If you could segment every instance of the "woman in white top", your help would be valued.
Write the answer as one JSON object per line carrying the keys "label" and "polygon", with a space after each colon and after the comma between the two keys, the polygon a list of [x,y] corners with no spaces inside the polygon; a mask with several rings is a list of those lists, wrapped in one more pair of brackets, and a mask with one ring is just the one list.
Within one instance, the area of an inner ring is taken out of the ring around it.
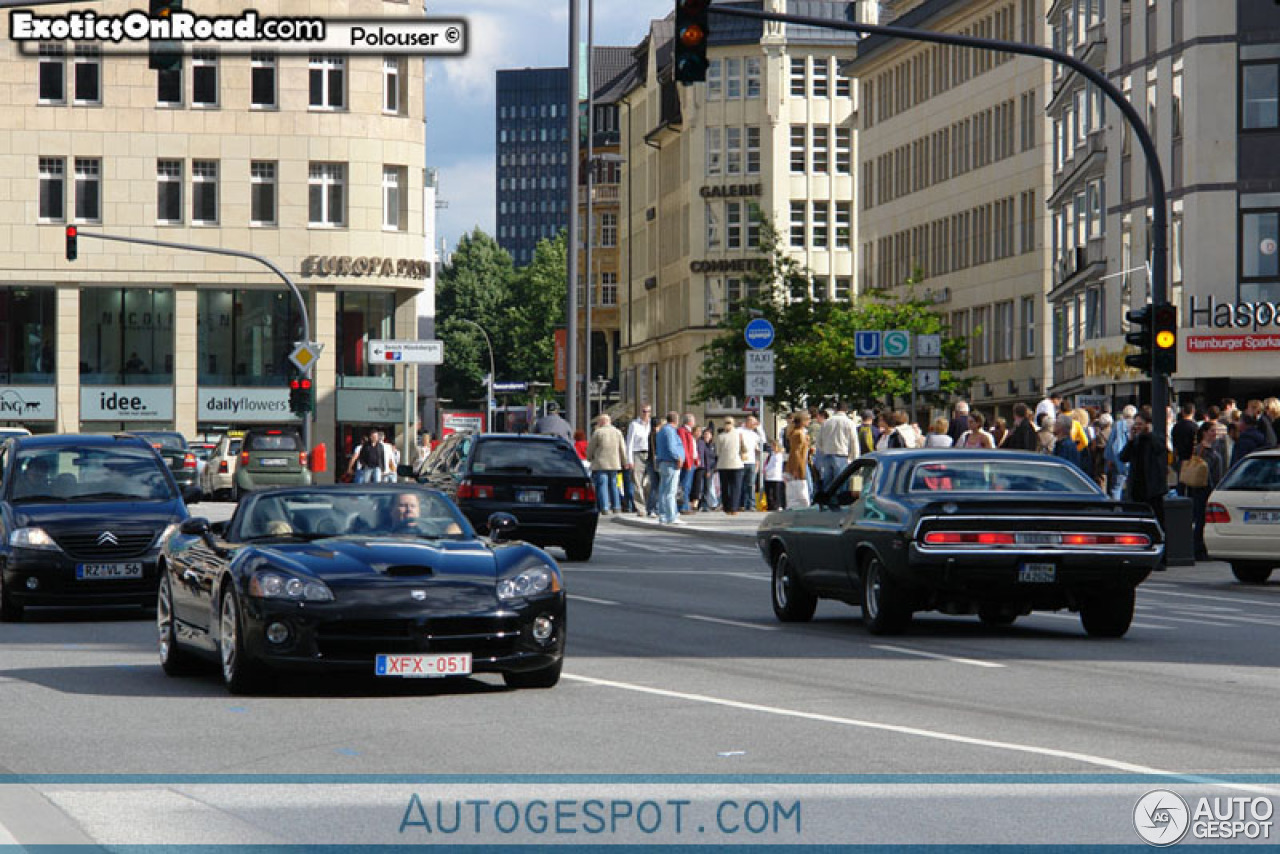
{"label": "woman in white top", "polygon": [[949,448],[953,446],[953,439],[947,433],[949,426],[949,421],[945,418],[938,418],[933,422],[930,433],[925,440],[925,447],[930,448]]}
{"label": "woman in white top", "polygon": [[962,435],[955,447],[983,449],[992,449],[996,447],[993,436],[987,431],[983,429],[984,420],[981,414],[977,412],[971,412],[969,416],[970,429]]}

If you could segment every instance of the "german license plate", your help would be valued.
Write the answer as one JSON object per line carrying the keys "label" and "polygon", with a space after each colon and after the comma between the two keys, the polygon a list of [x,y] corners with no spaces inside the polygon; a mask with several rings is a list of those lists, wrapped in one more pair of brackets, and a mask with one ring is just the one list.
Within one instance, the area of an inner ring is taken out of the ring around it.
{"label": "german license plate", "polygon": [[143,564],[136,563],[88,564],[76,564],[76,579],[81,580],[126,579],[143,578]]}
{"label": "german license plate", "polygon": [[1280,511],[1270,510],[1256,510],[1252,511],[1245,511],[1244,516],[1245,523],[1280,523]]}
{"label": "german license plate", "polygon": [[1018,569],[1018,583],[1053,583],[1056,579],[1056,566],[1051,563],[1023,563]]}
{"label": "german license plate", "polygon": [[542,503],[544,494],[543,490],[516,490],[516,499],[518,503],[524,503],[529,504]]}
{"label": "german license plate", "polygon": [[258,461],[260,466],[269,467],[279,467],[288,466],[289,460],[285,458],[263,458]]}
{"label": "german license plate", "polygon": [[434,678],[470,675],[472,671],[472,656],[469,652],[457,654],[420,654],[400,655],[380,654],[376,656],[375,675],[380,676],[411,678]]}

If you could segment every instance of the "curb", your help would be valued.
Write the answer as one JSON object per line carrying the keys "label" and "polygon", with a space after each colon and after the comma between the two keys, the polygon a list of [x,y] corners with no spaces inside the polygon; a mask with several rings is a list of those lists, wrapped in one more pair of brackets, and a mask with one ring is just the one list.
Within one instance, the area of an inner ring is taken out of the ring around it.
{"label": "curb", "polygon": [[728,542],[743,543],[753,543],[755,539],[755,532],[737,532],[710,530],[687,525],[683,526],[660,526],[655,523],[646,522],[624,516],[610,518],[611,524],[640,529],[653,530],[689,536],[697,536],[702,538]]}

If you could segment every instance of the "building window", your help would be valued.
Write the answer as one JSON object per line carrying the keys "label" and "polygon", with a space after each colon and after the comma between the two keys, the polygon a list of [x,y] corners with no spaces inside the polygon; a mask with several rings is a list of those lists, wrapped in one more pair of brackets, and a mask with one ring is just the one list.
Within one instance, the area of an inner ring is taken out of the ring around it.
{"label": "building window", "polygon": [[1090,239],[1102,238],[1105,228],[1105,201],[1102,181],[1095,180],[1088,183],[1087,188],[1088,220],[1088,235]]}
{"label": "building window", "polygon": [[1241,240],[1242,277],[1247,279],[1272,278],[1280,276],[1280,252],[1276,249],[1280,241],[1280,211],[1244,211],[1242,215]]}
{"label": "building window", "polygon": [[[369,363],[366,342],[370,339],[394,339],[395,295],[389,292],[339,292],[336,337],[339,343],[336,363],[340,387],[393,388],[392,368],[384,364]],[[347,378],[356,378],[349,383]],[[578,293],[584,293],[580,287]]]}
{"label": "building window", "polygon": [[790,247],[795,248],[804,248],[806,244],[805,238],[806,216],[806,201],[790,201]]}
{"label": "building window", "polygon": [[742,203],[735,201],[726,202],[726,245],[728,249],[742,249]]}
{"label": "building window", "polygon": [[277,63],[276,56],[270,53],[254,52],[251,57],[251,106],[258,109],[273,108],[277,107]]}
{"label": "building window", "polygon": [[706,246],[708,250],[718,249],[720,245],[719,226],[718,210],[719,206],[718,203],[705,203],[706,231]]}
{"label": "building window", "polygon": [[173,379],[174,347],[174,292],[168,289],[84,287],[80,291],[80,380],[82,385],[122,384],[139,385],[172,385]]}
{"label": "building window", "polygon": [[851,174],[852,154],[852,128],[847,126],[837,126],[835,130],[835,170],[837,174],[847,175]]}
{"label": "building window", "polygon": [[402,89],[406,75],[403,72],[403,57],[385,57],[383,61],[383,112],[390,114],[400,114],[404,101]]}
{"label": "building window", "polygon": [[[1274,62],[1242,65],[1242,102],[1241,115],[1244,129],[1273,129],[1280,126],[1280,64]],[[44,98],[42,78],[42,99]]]}
{"label": "building window", "polygon": [[404,222],[401,216],[401,209],[404,192],[400,168],[393,166],[384,166],[382,178],[383,211],[383,230],[399,230],[403,228]]}
{"label": "building window", "polygon": [[1032,297],[1023,297],[1021,301],[1021,323],[1023,335],[1022,348],[1022,358],[1033,358],[1036,354],[1036,326],[1035,322],[1036,310],[1036,299]]}
{"label": "building window", "polygon": [[616,213],[609,212],[601,213],[601,246],[607,248],[616,247],[618,238],[618,218]]}
{"label": "building window", "polygon": [[824,57],[815,57],[813,61],[812,76],[812,97],[825,98],[830,97],[830,73],[829,60]]}
{"label": "building window", "polygon": [[735,58],[728,58],[724,60],[725,74],[725,96],[727,100],[742,99],[742,60]]}
{"label": "building window", "polygon": [[311,163],[309,169],[308,187],[309,191],[309,222],[310,226],[340,227],[345,225],[345,190],[346,168],[344,163]]}
{"label": "building window", "polygon": [[812,226],[811,241],[814,248],[819,249],[827,249],[829,240],[829,201],[812,201]]}
{"label": "building window", "polygon": [[1174,283],[1181,283],[1183,279],[1183,214],[1182,199],[1174,202],[1170,225],[1170,280]]}
{"label": "building window", "polygon": [[100,47],[93,45],[76,45],[73,64],[74,94],[74,102],[78,104],[100,104],[102,99],[102,81],[101,76],[102,60]]}
{"label": "building window", "polygon": [[51,385],[55,383],[56,291],[53,287],[0,287],[0,385],[21,385],[28,384]]}
{"label": "building window", "polygon": [[812,126],[812,172],[825,175],[829,170],[829,128],[825,126]]}
{"label": "building window", "polygon": [[200,107],[216,107],[218,103],[218,57],[216,51],[205,49],[193,49],[192,54],[192,74],[193,82],[192,105]]}
{"label": "building window", "polygon": [[170,224],[182,222],[182,193],[183,165],[181,160],[158,160],[157,165],[157,222]]}
{"label": "building window", "polygon": [[65,103],[65,48],[59,44],[41,43],[38,50],[38,102],[44,104]]}
{"label": "building window", "polygon": [[792,125],[790,133],[790,172],[803,174],[806,170],[806,129],[804,125]]}
{"label": "building window", "polygon": [[726,150],[725,171],[727,175],[741,175],[742,163],[742,127],[729,127],[725,129]]}
{"label": "building window", "polygon": [[846,302],[850,300],[851,296],[851,277],[836,277],[833,279],[834,287],[833,297],[836,302]]}
{"label": "building window", "polygon": [[157,71],[157,104],[163,106],[180,106],[183,102],[183,78],[182,65],[183,61],[180,57],[176,68]]}
{"label": "building window", "polygon": [[722,170],[721,157],[721,143],[722,129],[717,127],[709,127],[705,129],[706,135],[706,174],[712,177],[720,175]]}
{"label": "building window", "polygon": [[761,170],[761,141],[760,128],[756,126],[747,126],[745,130],[746,138],[746,175],[759,175]]}
{"label": "building window", "polygon": [[745,203],[747,220],[747,248],[759,248],[761,236],[761,227],[763,220],[763,212],[757,204],[749,202]]}
{"label": "building window", "polygon": [[59,222],[65,219],[65,159],[57,157],[41,157],[38,159],[39,185],[38,220],[46,222]]}
{"label": "building window", "polygon": [[346,60],[344,56],[327,54],[309,56],[309,104],[312,109],[341,109],[345,107],[345,72]]}
{"label": "building window", "polygon": [[716,101],[721,99],[722,95],[722,64],[720,59],[713,59],[708,62],[706,79],[707,85],[707,92],[706,99],[709,101]]}
{"label": "building window", "polygon": [[804,98],[807,92],[806,85],[806,57],[792,57],[790,65],[790,94],[794,97]]}
{"label": "building window", "polygon": [[752,99],[759,98],[761,94],[761,87],[762,71],[761,60],[757,57],[750,57],[745,59],[746,95],[747,99]]}
{"label": "building window", "polygon": [[852,97],[852,82],[850,77],[837,73],[835,80],[836,94],[837,97],[848,98]]}
{"label": "building window", "polygon": [[260,290],[213,290],[202,288],[197,292],[197,312],[199,333],[198,368],[197,378],[200,385],[215,386],[284,387],[293,371],[287,356],[303,331],[295,302],[289,294],[278,289]]}
{"label": "building window", "polygon": [[276,224],[277,174],[277,164],[273,161],[252,161],[250,170],[251,184],[251,225],[272,225]]}
{"label": "building window", "polygon": [[852,219],[852,202],[839,201],[834,203],[835,209],[835,248],[840,249],[850,249],[852,233],[851,225]]}
{"label": "building window", "polygon": [[75,220],[85,222],[101,222],[101,160],[97,158],[76,158],[74,163],[75,173]]}
{"label": "building window", "polygon": [[218,161],[194,160],[192,164],[192,224],[216,224],[218,220]]}
{"label": "building window", "polygon": [[974,340],[973,345],[972,362],[976,365],[983,365],[991,363],[991,326],[988,320],[989,307],[973,308],[972,316]]}
{"label": "building window", "polygon": [[600,275],[600,304],[606,306],[613,306],[617,304],[618,288],[618,273],[609,271],[602,271]]}
{"label": "building window", "polygon": [[1013,350],[1015,335],[1013,308],[1013,301],[1005,301],[994,305],[994,361],[998,363],[1010,361],[1014,358]]}

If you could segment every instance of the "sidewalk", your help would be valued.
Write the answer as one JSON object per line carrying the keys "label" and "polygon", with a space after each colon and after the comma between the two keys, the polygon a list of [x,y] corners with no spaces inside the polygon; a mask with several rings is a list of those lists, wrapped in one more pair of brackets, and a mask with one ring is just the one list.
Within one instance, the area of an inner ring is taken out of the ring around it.
{"label": "sidewalk", "polygon": [[640,516],[630,513],[601,518],[602,523],[614,524],[627,527],[649,529],[742,543],[753,542],[758,526],[766,514],[762,512],[745,511],[733,516],[717,511],[704,513],[695,513],[678,517],[685,523],[681,525],[660,525],[656,517]]}

